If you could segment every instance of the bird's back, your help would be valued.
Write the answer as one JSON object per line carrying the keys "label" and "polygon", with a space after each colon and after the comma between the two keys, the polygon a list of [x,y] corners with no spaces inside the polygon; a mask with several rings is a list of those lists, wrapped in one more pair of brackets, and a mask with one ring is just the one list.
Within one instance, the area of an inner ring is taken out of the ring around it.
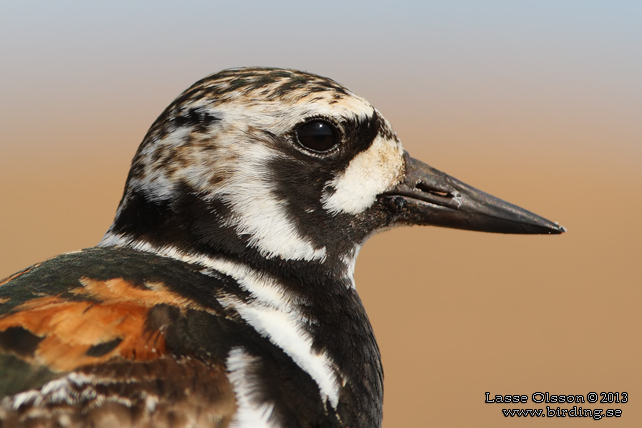
{"label": "bird's back", "polygon": [[[191,263],[132,249],[97,247],[63,255],[28,268],[4,280],[0,287],[0,368],[0,418],[6,427],[20,425],[86,427],[226,427],[235,416],[251,426],[254,417],[258,426],[270,422],[261,418],[277,417],[288,426],[341,426],[341,419],[366,418],[348,405],[334,411],[328,397],[320,396],[319,374],[312,359],[305,368],[306,353],[281,348],[269,332],[258,332],[239,315],[239,305],[258,308],[263,304],[239,279],[198,262]],[[379,354],[369,328],[349,342],[354,346],[361,339],[375,348],[368,350],[378,360]],[[273,404],[262,414],[249,410],[258,396]],[[354,390],[346,389],[337,393],[347,405],[355,401]],[[362,359],[357,347],[350,359]],[[335,348],[344,341],[336,336]],[[339,361],[350,355],[334,355]],[[335,312],[336,321],[340,322],[341,314]],[[312,356],[323,353],[310,350]],[[315,394],[300,392],[317,390]]]}
{"label": "bird's back", "polygon": [[[229,341],[220,325],[233,324],[222,307],[206,297],[202,289],[225,280],[200,274],[196,266],[132,250],[95,248],[61,256],[33,266],[6,279],[0,287],[0,394],[5,397],[0,408],[0,416],[6,427],[23,423],[74,427],[97,426],[226,426],[236,407],[234,393],[223,365],[216,363],[216,355]],[[202,335],[218,334],[217,340],[203,340]],[[214,358],[196,358],[211,354]]]}

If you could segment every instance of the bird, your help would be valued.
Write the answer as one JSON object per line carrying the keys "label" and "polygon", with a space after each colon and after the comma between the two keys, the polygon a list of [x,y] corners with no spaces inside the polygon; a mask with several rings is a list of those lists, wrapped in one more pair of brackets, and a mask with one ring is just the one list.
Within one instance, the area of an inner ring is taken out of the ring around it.
{"label": "bird", "polygon": [[374,332],[355,286],[354,271],[359,250],[371,235],[399,226],[424,225],[497,233],[524,234],[561,234],[564,227],[482,192],[410,156],[386,119],[368,101],[331,79],[292,69],[249,67],[227,69],[201,79],[177,97],[153,123],[135,154],[113,223],[97,246],[61,255],[27,268],[0,281],[0,427],[177,427],[381,427],[383,414],[383,368]]}

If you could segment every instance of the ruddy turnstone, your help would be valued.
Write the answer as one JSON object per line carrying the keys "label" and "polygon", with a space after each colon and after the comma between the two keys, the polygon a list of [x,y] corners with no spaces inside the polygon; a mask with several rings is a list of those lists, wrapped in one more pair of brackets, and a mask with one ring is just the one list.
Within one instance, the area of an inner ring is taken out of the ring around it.
{"label": "ruddy turnstone", "polygon": [[44,261],[0,281],[0,427],[380,427],[382,420],[383,376],[379,350],[369,321],[352,279],[356,258],[362,245],[373,233],[399,225],[429,225],[500,233],[559,234],[565,229],[536,215],[481,192],[407,155],[389,123],[367,101],[330,79],[300,71],[268,68],[244,68],[221,71],[197,82],[171,103],[150,128],[135,156],[114,222],[98,246]]}

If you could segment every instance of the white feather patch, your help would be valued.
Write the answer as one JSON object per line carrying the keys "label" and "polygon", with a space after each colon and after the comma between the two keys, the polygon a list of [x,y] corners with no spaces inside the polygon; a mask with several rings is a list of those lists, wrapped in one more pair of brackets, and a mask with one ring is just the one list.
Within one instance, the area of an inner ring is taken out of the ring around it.
{"label": "white feather patch", "polygon": [[75,387],[82,386],[88,384],[92,385],[98,382],[94,376],[73,372],[64,377],[50,381],[42,386],[40,390],[31,390],[7,397],[1,401],[2,406],[6,406],[15,410],[19,408],[24,404],[29,404],[36,407],[46,404],[57,404],[62,403],[73,404],[84,398],[82,395],[78,395]]}
{"label": "white feather patch", "polygon": [[217,260],[209,263],[217,271],[232,277],[247,291],[251,293],[254,299],[251,303],[245,303],[233,296],[227,296],[219,299],[222,305],[236,310],[242,318],[259,333],[281,349],[303,370],[308,373],[317,384],[323,401],[328,400],[335,409],[338,405],[339,389],[334,361],[324,351],[316,352],[313,348],[313,339],[306,326],[313,322],[300,312],[299,307],[302,302],[298,297],[290,294],[272,278],[239,264]]}
{"label": "white feather patch", "polygon": [[357,214],[363,212],[375,202],[377,196],[389,189],[398,183],[403,173],[403,148],[398,141],[386,139],[378,135],[369,148],[355,156],[344,171],[326,183],[326,189],[333,188],[334,192],[325,190],[322,197],[323,207],[331,213],[338,213]]}
{"label": "white feather patch", "polygon": [[230,427],[237,428],[278,428],[279,425],[270,422],[270,418],[274,408],[274,403],[255,403],[255,396],[256,393],[255,386],[256,381],[249,370],[250,366],[256,362],[258,358],[247,354],[244,348],[240,347],[235,347],[229,352],[226,363],[229,375],[229,379],[233,387],[236,397],[238,408],[231,422]]}
{"label": "white feather patch", "polygon": [[317,384],[323,401],[328,400],[335,409],[338,404],[338,387],[336,377],[332,365],[332,361],[324,352],[318,353],[312,350],[313,341],[309,333],[302,328],[300,314],[296,311],[285,312],[280,310],[267,307],[255,303],[249,304],[243,303],[237,299],[226,299],[220,303],[234,307],[241,316],[245,320],[261,334],[284,351],[303,370],[308,373]]}

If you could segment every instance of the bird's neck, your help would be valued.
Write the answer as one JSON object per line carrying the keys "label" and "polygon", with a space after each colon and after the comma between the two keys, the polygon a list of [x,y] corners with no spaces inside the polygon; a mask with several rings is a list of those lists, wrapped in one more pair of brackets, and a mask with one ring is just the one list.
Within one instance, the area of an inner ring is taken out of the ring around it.
{"label": "bird's neck", "polygon": [[[354,263],[358,249],[321,263],[255,257],[217,252],[200,253],[183,249],[176,245],[156,245],[145,240],[122,236],[118,239],[103,240],[100,246],[126,247],[203,266],[203,274],[221,273],[234,279],[239,289],[237,296],[251,294],[252,303],[243,307],[233,307],[244,318],[244,311],[267,310],[274,311],[274,315],[282,318],[294,335],[284,338],[282,325],[276,326],[247,315],[248,323],[277,346],[285,350],[294,341],[309,344],[309,348],[293,352],[291,358],[307,371],[320,387],[322,397],[337,405],[336,410],[342,421],[353,421],[349,426],[380,426],[383,396],[383,374],[379,351],[372,328],[353,281]],[[322,363],[318,367],[308,363],[315,360],[317,355],[321,356]]]}

